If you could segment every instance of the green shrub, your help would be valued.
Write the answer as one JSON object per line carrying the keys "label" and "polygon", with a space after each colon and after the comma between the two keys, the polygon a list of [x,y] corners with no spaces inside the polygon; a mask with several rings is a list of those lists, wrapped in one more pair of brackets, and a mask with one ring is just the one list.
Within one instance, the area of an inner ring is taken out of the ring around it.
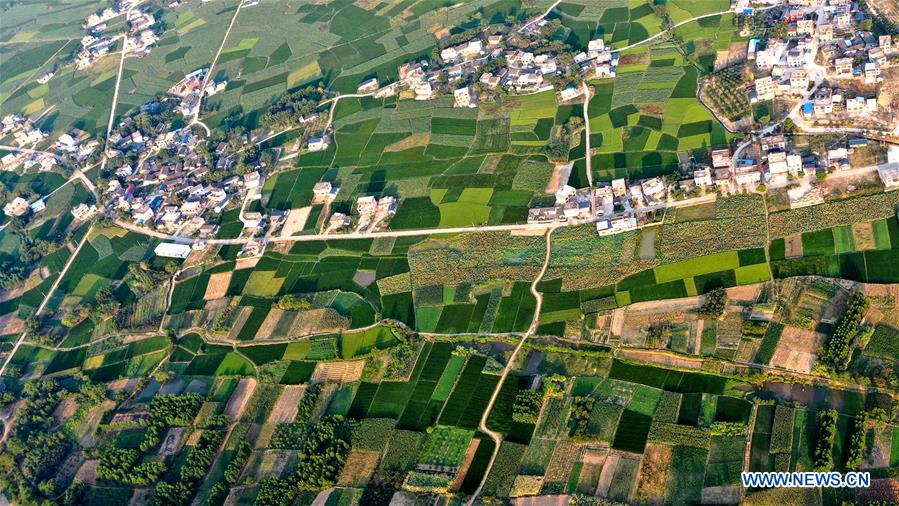
{"label": "green shrub", "polygon": [[515,422],[532,424],[536,423],[543,400],[543,391],[522,390],[517,393],[513,408],[513,413],[512,418]]}

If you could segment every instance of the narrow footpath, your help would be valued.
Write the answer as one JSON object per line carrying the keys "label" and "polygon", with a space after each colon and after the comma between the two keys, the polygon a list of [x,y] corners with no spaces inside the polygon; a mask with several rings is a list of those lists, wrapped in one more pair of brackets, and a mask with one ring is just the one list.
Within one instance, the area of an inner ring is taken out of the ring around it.
{"label": "narrow footpath", "polygon": [[537,290],[537,286],[544,276],[549,264],[551,256],[551,236],[556,228],[554,227],[547,230],[546,235],[546,250],[543,266],[531,285],[530,290],[536,301],[533,319],[527,332],[523,335],[509,358],[480,421],[479,430],[489,436],[493,441],[495,445],[491,458],[485,470],[478,487],[467,503],[468,506],[472,505],[481,493],[485,482],[497,457],[502,441],[502,435],[488,428],[487,421],[495,402],[506,379],[513,367],[518,354],[527,339],[535,334],[538,326],[543,297],[541,293]]}
{"label": "narrow footpath", "polygon": [[[34,314],[39,316],[43,311],[51,299],[53,294],[85,243],[86,243],[92,230],[92,225],[87,231],[75,250],[70,256],[61,272],[60,272],[41,303]],[[14,355],[25,340],[28,334],[27,332],[22,332],[12,349],[4,360],[3,364],[0,368],[0,376],[2,376]]]}

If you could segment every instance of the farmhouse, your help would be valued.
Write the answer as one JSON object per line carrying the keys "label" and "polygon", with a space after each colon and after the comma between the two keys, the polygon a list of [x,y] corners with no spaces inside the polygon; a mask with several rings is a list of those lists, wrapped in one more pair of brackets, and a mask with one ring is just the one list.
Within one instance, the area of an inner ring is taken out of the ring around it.
{"label": "farmhouse", "polygon": [[834,59],[834,71],[837,77],[851,77],[853,69],[853,59],[848,57],[842,57]]}
{"label": "farmhouse", "polygon": [[734,179],[737,185],[751,185],[758,184],[761,180],[761,173],[755,164],[737,167],[734,172]]}
{"label": "farmhouse", "polygon": [[339,188],[335,187],[334,188],[330,182],[318,182],[313,187],[313,195],[315,200],[320,201],[333,200],[337,195],[339,191]]}
{"label": "farmhouse", "polygon": [[636,229],[638,225],[637,219],[631,215],[626,216],[621,216],[608,220],[604,220],[598,221],[596,225],[597,233],[601,236],[610,235]]}
{"label": "farmhouse", "polygon": [[6,204],[3,209],[5,215],[12,217],[18,217],[23,215],[27,212],[28,208],[28,202],[24,198],[20,197],[16,197],[11,201]]}
{"label": "farmhouse", "polygon": [[899,166],[894,164],[890,166],[878,168],[878,174],[887,191],[899,189]]}
{"label": "farmhouse", "polygon": [[561,206],[555,206],[551,207],[533,207],[528,210],[528,223],[551,223],[564,220],[565,216]]}
{"label": "farmhouse", "polygon": [[756,100],[764,101],[774,99],[775,95],[775,89],[771,76],[760,78],[755,80],[754,85],[756,96]]}
{"label": "farmhouse", "polygon": [[454,90],[454,106],[461,108],[468,108],[476,106],[476,101],[473,97],[471,87],[466,86],[461,88]]}
{"label": "farmhouse", "polygon": [[82,203],[72,208],[71,213],[76,220],[81,221],[85,221],[89,219],[94,216],[97,212],[97,208],[93,205],[89,206],[83,203]]}
{"label": "farmhouse", "polygon": [[722,168],[728,168],[732,166],[731,154],[730,149],[722,149],[718,150],[714,150],[711,154],[713,167],[717,169]]}
{"label": "farmhouse", "polygon": [[308,142],[308,151],[313,152],[322,151],[328,148],[329,144],[329,140],[327,136],[320,137],[310,138]]}
{"label": "farmhouse", "polygon": [[707,167],[693,172],[693,178],[695,186],[702,187],[711,186],[713,182],[710,169]]}

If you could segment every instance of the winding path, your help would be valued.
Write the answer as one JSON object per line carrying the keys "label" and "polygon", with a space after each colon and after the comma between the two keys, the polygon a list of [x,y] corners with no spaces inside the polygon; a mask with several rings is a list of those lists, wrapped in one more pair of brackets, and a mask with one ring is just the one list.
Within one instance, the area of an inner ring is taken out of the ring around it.
{"label": "winding path", "polygon": [[537,23],[543,19],[554,9],[560,4],[562,0],[556,0],[545,12],[536,18],[530,21],[518,29],[517,33],[523,33],[527,28],[536,23]]}
{"label": "winding path", "polygon": [[502,442],[502,435],[488,428],[487,423],[488,418],[502,387],[504,382],[514,366],[515,360],[528,337],[533,336],[536,332],[538,326],[543,297],[536,287],[542,279],[548,267],[551,256],[551,236],[556,227],[546,230],[546,249],[544,263],[539,273],[531,284],[530,290],[536,301],[532,322],[526,333],[522,336],[509,358],[480,421],[479,430],[485,433],[493,440],[495,445],[492,456],[485,469],[480,484],[467,503],[468,506],[472,506],[477,498],[481,493],[485,482],[495,461]]}
{"label": "winding path", "polygon": [[680,22],[654,35],[642,40],[619,49],[615,49],[614,51],[622,52],[649,42],[681,26],[691,22],[710,17],[718,16],[734,12],[733,8],[723,11],[696,16]]}
{"label": "winding path", "polygon": [[[680,22],[656,34],[645,39],[618,49],[613,49],[613,51],[620,52],[633,48],[656,39],[666,33],[691,22],[710,17],[718,16],[730,13],[736,13],[735,9],[731,8],[723,11],[696,16]],[[768,10],[779,5],[772,5],[764,7],[758,8],[753,8],[753,12]]]}

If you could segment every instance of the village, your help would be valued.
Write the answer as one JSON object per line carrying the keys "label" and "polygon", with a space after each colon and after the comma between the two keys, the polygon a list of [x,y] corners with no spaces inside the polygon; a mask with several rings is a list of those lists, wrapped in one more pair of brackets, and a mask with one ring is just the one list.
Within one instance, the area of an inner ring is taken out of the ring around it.
{"label": "village", "polygon": [[[87,33],[81,40],[82,49],[75,55],[75,65],[77,69],[82,70],[89,68],[100,59],[110,53],[118,39],[122,39],[124,56],[129,57],[140,57],[149,53],[158,40],[157,21],[147,8],[138,8],[141,0],[122,0],[116,6],[106,8],[99,12],[89,16],[84,25]],[[106,33],[111,22],[124,14],[127,24],[127,33],[119,35]],[[42,78],[48,80],[54,75],[48,74]]]}
{"label": "village", "polygon": [[[207,80],[208,69],[202,68],[186,75],[164,98],[141,107],[141,122],[126,116],[108,138],[105,156],[114,161],[101,188],[99,207],[78,207],[76,218],[87,219],[101,209],[116,220],[177,237],[211,239],[218,233],[221,212],[238,204],[245,237],[263,239],[279,233],[289,211],[247,211],[250,203],[261,198],[261,188],[278,159],[265,161],[247,154],[255,144],[246,134],[211,144],[189,125],[171,129],[179,113],[188,121],[198,116],[204,99],[225,89],[228,82]],[[754,64],[755,79],[745,87],[751,102],[786,99],[792,108],[789,118],[797,128],[840,125],[892,128],[897,113],[878,105],[877,93],[883,70],[895,66],[896,54],[891,36],[874,37],[856,27],[863,17],[849,1],[835,0],[822,4],[803,0],[761,11],[774,22],[787,23],[786,36],[768,40],[750,39],[745,57]],[[815,183],[830,171],[851,171],[848,154],[868,141],[861,135],[822,153],[801,153],[778,128],[780,121],[749,137],[737,148],[715,149],[707,160],[681,160],[680,174],[629,181],[619,178],[587,188],[575,188],[567,184],[572,167],[564,167],[554,206],[536,205],[527,214],[528,225],[595,223],[598,235],[621,233],[653,222],[661,209],[730,194],[787,187],[791,208],[823,203],[825,195]],[[556,90],[558,103],[581,103],[586,99],[581,81],[616,77],[619,55],[601,39],[590,40],[585,51],[570,56],[542,51],[527,39],[537,37],[548,21],[543,18],[512,33],[480,34],[441,48],[438,61],[409,62],[399,66],[397,82],[382,84],[375,77],[359,84],[356,96],[428,100],[451,94],[456,108],[472,108],[478,105],[479,93],[530,94]],[[91,16],[85,25],[91,32],[77,61],[90,63],[104,54],[114,39],[101,36],[109,20],[126,12],[132,35],[131,51],[148,51],[153,42],[153,16],[139,10],[133,0]],[[327,210],[318,233],[366,233],[386,230],[402,202],[394,196],[365,195],[355,199],[351,214]],[[58,154],[25,150],[8,153],[0,161],[6,171],[22,164],[48,171],[54,164],[80,166],[96,155],[99,143],[78,130],[60,136],[55,145]],[[7,116],[3,121],[3,135],[13,134],[16,145],[33,149],[46,136],[22,116]],[[317,112],[301,118],[300,125],[308,125],[304,146],[309,153],[328,149],[332,132]],[[899,188],[899,151],[891,146],[888,163],[867,169],[878,173],[886,190]],[[330,203],[340,191],[335,184],[320,181],[313,189],[315,203]],[[743,0],[732,7],[750,14],[754,9]],[[8,214],[24,213],[22,202],[14,201]]]}

